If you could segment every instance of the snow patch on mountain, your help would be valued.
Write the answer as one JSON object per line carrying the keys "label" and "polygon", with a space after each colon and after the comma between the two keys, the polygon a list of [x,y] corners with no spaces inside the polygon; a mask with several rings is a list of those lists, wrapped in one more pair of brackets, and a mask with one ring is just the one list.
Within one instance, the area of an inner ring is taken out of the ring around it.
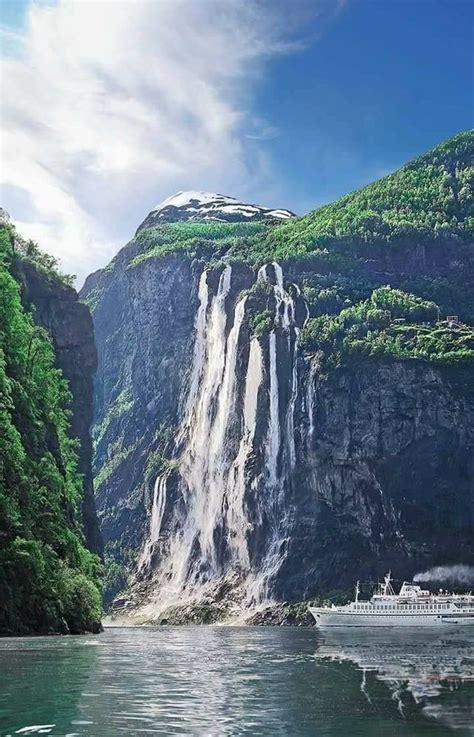
{"label": "snow patch on mountain", "polygon": [[294,213],[285,209],[273,209],[254,204],[244,203],[234,198],[220,194],[203,191],[184,191],[172,195],[156,206],[149,214],[138,230],[163,223],[194,220],[209,220],[227,222],[234,222],[267,219],[277,221],[282,221],[295,217]]}

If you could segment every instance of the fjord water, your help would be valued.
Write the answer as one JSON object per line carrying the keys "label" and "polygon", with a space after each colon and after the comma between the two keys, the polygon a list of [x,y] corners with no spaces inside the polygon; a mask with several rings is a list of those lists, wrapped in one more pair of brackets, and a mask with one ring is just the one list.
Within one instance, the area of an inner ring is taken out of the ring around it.
{"label": "fjord water", "polygon": [[443,737],[452,734],[462,737],[474,734],[474,636],[465,632],[335,634],[319,635],[314,628],[186,627],[109,628],[100,636],[11,638],[0,640],[0,735],[37,734],[101,737],[124,735],[193,735],[206,736],[249,735],[298,737]]}

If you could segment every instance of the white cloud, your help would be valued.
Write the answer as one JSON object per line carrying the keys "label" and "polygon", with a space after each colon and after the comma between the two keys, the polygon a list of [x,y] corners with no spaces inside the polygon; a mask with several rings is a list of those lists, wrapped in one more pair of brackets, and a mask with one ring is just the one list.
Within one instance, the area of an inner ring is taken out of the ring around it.
{"label": "white cloud", "polygon": [[[153,204],[178,189],[211,189],[241,196],[254,196],[271,168],[261,141],[275,134],[275,127],[252,113],[252,95],[266,59],[293,48],[284,38],[284,16],[258,0],[61,0],[54,5],[32,4],[28,11],[22,43],[14,55],[4,57],[2,64],[2,176],[5,204],[23,235],[37,239],[44,249],[60,257],[64,270],[78,274],[79,284],[88,272],[106,263],[131,234]],[[30,207],[15,210],[19,198]]]}

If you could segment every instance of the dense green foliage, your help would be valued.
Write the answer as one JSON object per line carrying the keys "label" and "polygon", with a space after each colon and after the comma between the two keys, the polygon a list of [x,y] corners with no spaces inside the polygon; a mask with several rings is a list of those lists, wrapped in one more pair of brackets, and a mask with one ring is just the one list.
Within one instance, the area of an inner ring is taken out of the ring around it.
{"label": "dense green foliage", "polygon": [[10,242],[12,250],[12,254],[15,258],[31,262],[35,267],[46,278],[51,278],[67,286],[74,286],[75,275],[64,274],[60,269],[59,261],[53,256],[42,251],[36,242],[31,239],[25,239],[17,233],[14,225],[9,223],[1,223],[0,227],[8,231],[10,235]]}
{"label": "dense green foliage", "polygon": [[67,631],[78,632],[97,627],[100,620],[101,606],[99,579],[99,560],[84,547],[80,512],[82,481],[77,469],[77,443],[70,437],[68,407],[70,396],[66,382],[54,364],[54,351],[47,332],[35,325],[31,316],[22,305],[19,285],[12,273],[15,234],[9,225],[0,227],[0,632]]}
{"label": "dense green foliage", "polygon": [[308,351],[320,351],[327,365],[337,366],[355,356],[389,356],[401,360],[418,359],[441,363],[474,363],[474,329],[464,325],[450,325],[445,322],[438,322],[438,309],[435,304],[389,287],[374,290],[370,298],[334,315],[325,314],[308,320],[302,331],[302,344]]}
{"label": "dense green foliage", "polygon": [[251,331],[253,336],[260,338],[269,333],[272,328],[274,320],[274,315],[270,310],[266,309],[259,312],[255,312],[251,317],[250,322]]}
{"label": "dense green foliage", "polygon": [[209,261],[217,260],[222,256],[232,250],[240,251],[249,249],[251,244],[259,242],[262,236],[271,230],[269,225],[263,222],[244,222],[230,223],[214,221],[184,221],[170,224],[166,224],[139,231],[134,241],[144,250],[131,261],[131,267],[136,266],[150,258],[159,258],[175,252],[180,252],[191,258],[197,258]]}
{"label": "dense green foliage", "polygon": [[472,240],[474,229],[474,208],[472,194],[474,171],[473,164],[474,132],[459,134],[401,168],[393,174],[348,195],[297,220],[290,221],[274,229],[268,239],[273,258],[284,260],[327,248],[343,256],[358,246],[370,244],[371,248],[394,247],[402,243],[432,243],[438,239],[449,238],[461,241]]}

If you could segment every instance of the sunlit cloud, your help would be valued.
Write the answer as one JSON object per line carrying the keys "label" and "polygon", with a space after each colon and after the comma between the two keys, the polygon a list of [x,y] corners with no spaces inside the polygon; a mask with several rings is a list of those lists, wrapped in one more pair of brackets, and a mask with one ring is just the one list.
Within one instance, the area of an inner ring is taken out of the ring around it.
{"label": "sunlit cloud", "polygon": [[86,274],[107,262],[156,202],[179,189],[209,189],[249,198],[264,190],[272,169],[263,142],[279,134],[273,124],[252,113],[253,95],[269,59],[298,49],[298,44],[288,38],[282,8],[252,0],[162,0],[156,3],[143,0],[90,2],[77,0],[62,0],[54,4],[30,4],[21,37],[14,31],[18,54],[4,55],[2,65],[2,167],[3,201],[23,235],[37,239],[42,247],[60,258],[64,269],[77,274],[80,282]]}

